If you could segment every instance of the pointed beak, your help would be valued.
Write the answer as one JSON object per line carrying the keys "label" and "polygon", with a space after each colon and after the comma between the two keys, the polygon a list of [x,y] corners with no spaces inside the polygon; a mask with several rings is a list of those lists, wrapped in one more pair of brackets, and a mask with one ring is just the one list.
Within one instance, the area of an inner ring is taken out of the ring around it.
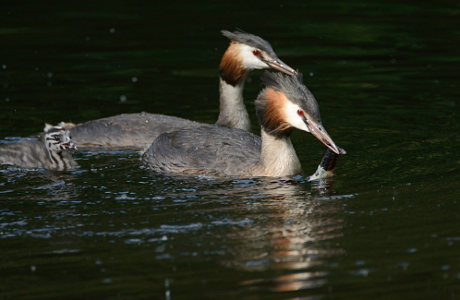
{"label": "pointed beak", "polygon": [[309,129],[311,134],[312,134],[320,141],[324,144],[335,153],[338,154],[346,154],[345,150],[342,149],[337,146],[336,145],[332,139],[322,125],[317,123],[310,120],[308,120],[307,125]]}
{"label": "pointed beak", "polygon": [[71,150],[78,150],[76,146],[73,142],[70,142],[62,144],[64,146],[68,149]]}
{"label": "pointed beak", "polygon": [[291,76],[292,76],[298,73],[292,68],[280,60],[278,59],[268,59],[264,61],[271,68],[284,73]]}

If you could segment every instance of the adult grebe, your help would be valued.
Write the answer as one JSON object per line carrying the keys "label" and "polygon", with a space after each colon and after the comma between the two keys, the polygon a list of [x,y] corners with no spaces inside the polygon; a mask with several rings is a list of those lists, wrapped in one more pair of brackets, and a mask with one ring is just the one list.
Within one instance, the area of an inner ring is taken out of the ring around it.
{"label": "adult grebe", "polygon": [[75,150],[76,148],[69,135],[69,131],[59,126],[53,126],[46,124],[44,131],[44,136],[42,141],[31,141],[29,140],[16,143],[0,145],[0,164],[9,164],[18,166],[22,168],[31,168],[29,169],[42,168],[57,171],[61,171],[74,169],[78,167],[77,162],[72,157],[69,150]]}
{"label": "adult grebe", "polygon": [[302,173],[301,165],[290,140],[290,135],[294,128],[311,133],[336,154],[343,153],[341,149],[337,147],[322,125],[318,105],[315,98],[302,82],[301,75],[293,76],[288,76],[277,73],[264,72],[263,80],[266,86],[259,94],[255,103],[256,111],[261,128],[261,137],[238,129],[232,129],[216,125],[184,129],[160,135],[142,157],[143,163],[156,172],[167,173],[198,174],[216,176],[237,176],[241,177],[256,176],[288,176]]}
{"label": "adult grebe", "polygon": [[[219,82],[220,102],[220,113],[216,124],[233,128],[237,128],[248,131],[250,127],[249,117],[243,101],[243,87],[248,74],[251,70],[272,68],[290,75],[294,75],[295,71],[279,59],[269,43],[258,36],[249,33],[222,31],[223,35],[230,39],[230,43],[222,58],[220,65],[220,78]],[[102,147],[106,150],[125,149],[143,150],[149,146],[159,134],[186,128],[202,126],[202,123],[176,117],[142,112],[142,113],[123,114],[91,121],[77,125],[70,123],[61,123],[61,125],[71,130],[74,142],[81,149],[85,149]]]}

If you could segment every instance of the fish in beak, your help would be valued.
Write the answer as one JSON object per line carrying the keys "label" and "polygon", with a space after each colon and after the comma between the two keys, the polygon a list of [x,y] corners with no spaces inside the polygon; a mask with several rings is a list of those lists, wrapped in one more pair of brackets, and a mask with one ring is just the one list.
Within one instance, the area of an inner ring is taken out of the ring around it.
{"label": "fish in beak", "polygon": [[320,141],[335,153],[338,154],[346,154],[345,150],[338,147],[334,142],[322,125],[322,124],[315,122],[314,121],[305,119],[306,122],[305,122],[311,134],[313,135]]}

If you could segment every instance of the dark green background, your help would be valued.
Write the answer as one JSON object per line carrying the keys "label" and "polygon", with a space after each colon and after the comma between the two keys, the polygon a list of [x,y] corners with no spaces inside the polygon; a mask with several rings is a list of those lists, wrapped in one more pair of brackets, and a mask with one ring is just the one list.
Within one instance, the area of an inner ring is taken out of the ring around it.
{"label": "dark green background", "polygon": [[[218,109],[218,64],[228,42],[219,31],[240,28],[268,39],[281,59],[305,74],[304,81],[319,101],[323,123],[335,142],[349,152],[338,161],[337,176],[327,183],[308,183],[301,177],[290,179],[219,180],[157,176],[142,168],[136,152],[76,153],[81,169],[65,174],[0,167],[0,298],[5,299],[101,299],[105,298],[132,299],[274,298],[393,299],[456,299],[460,297],[459,162],[458,113],[460,54],[460,6],[457,1],[255,1],[147,2],[135,1],[8,1],[0,3],[0,136],[3,142],[40,133],[45,122],[84,121],[120,113],[145,111],[169,114],[209,123],[216,121]],[[314,171],[325,149],[313,136],[298,131],[291,137],[307,176]],[[253,72],[244,90],[255,133],[258,131],[252,102],[260,89],[259,72]]]}

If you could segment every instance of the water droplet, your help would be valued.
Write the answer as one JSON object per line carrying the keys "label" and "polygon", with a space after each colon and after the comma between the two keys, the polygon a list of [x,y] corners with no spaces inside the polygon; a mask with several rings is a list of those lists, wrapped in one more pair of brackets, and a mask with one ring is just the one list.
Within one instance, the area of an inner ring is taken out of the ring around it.
{"label": "water droplet", "polygon": [[165,278],[164,284],[165,288],[169,288],[170,286],[170,282],[169,278]]}
{"label": "water droplet", "polygon": [[405,271],[408,269],[409,263],[407,262],[401,262],[396,265],[399,267],[400,267]]}
{"label": "water droplet", "polygon": [[143,243],[143,240],[138,238],[131,238],[133,239],[129,239],[125,240],[125,244],[132,245],[139,245]]}
{"label": "water droplet", "polygon": [[53,77],[53,73],[51,72],[49,72],[45,75],[49,78],[52,78]]}
{"label": "water droplet", "polygon": [[446,271],[450,269],[451,268],[450,265],[446,265],[448,264],[444,265],[441,266],[441,270]]}
{"label": "water droplet", "polygon": [[312,73],[311,71],[309,74],[310,77],[313,77],[314,75],[313,71]]}
{"label": "water droplet", "polygon": [[105,284],[109,284],[112,283],[112,279],[110,278],[105,278],[105,280],[104,278],[102,282]]}
{"label": "water droplet", "polygon": [[416,248],[410,248],[406,251],[411,254],[418,252],[417,251],[419,250]]}
{"label": "water droplet", "polygon": [[138,82],[138,77],[134,76],[131,78],[132,83],[133,82],[134,83]]}
{"label": "water droplet", "polygon": [[364,269],[361,269],[357,271],[356,270],[356,275],[363,276],[363,277],[367,277],[369,274],[371,270],[367,268],[362,268]]}
{"label": "water droplet", "polygon": [[331,264],[330,262],[330,267],[335,268],[339,266],[340,265],[336,262],[332,262]]}
{"label": "water droplet", "polygon": [[7,67],[7,65],[5,64],[4,65],[3,63],[2,68],[4,71]]}
{"label": "water droplet", "polygon": [[365,263],[365,261],[361,260],[357,261],[355,263],[356,266],[363,266]]}
{"label": "water droplet", "polygon": [[120,103],[123,103],[127,101],[127,96],[126,95],[122,95],[119,97]]}
{"label": "water droplet", "polygon": [[156,246],[155,252],[160,253],[164,252],[166,250],[166,246],[164,244],[162,245],[161,245],[157,247]]}
{"label": "water droplet", "polygon": [[37,268],[36,267],[35,265],[31,265],[30,267],[30,271],[33,272],[35,272]]}
{"label": "water droplet", "polygon": [[114,34],[116,30],[115,31],[115,27],[114,29],[113,27],[109,29],[109,32],[112,34]]}

